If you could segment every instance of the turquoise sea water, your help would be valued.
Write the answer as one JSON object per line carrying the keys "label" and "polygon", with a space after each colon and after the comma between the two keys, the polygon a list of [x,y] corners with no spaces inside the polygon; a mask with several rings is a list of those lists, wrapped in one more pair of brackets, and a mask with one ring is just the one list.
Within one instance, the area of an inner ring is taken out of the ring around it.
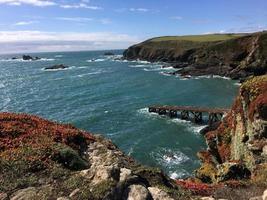
{"label": "turquoise sea water", "polygon": [[[143,164],[160,167],[173,178],[180,178],[191,175],[194,170],[200,165],[195,152],[207,148],[203,138],[198,132],[201,127],[178,119],[171,119],[148,113],[147,106],[155,104],[182,105],[188,105],[229,108],[238,89],[235,82],[220,77],[211,78],[203,77],[186,80],[176,76],[168,76],[164,73],[173,69],[161,69],[162,64],[153,64],[140,61],[131,62],[115,60],[123,51],[113,51],[118,56],[106,57],[103,51],[93,52],[45,53],[31,55],[38,56],[44,59],[36,61],[8,60],[15,55],[0,55],[0,111],[23,112],[39,115],[43,117],[61,122],[73,123],[77,127],[95,133],[99,133],[109,138],[127,154],[132,156]],[[42,68],[61,63],[70,66],[69,70],[45,71]]]}

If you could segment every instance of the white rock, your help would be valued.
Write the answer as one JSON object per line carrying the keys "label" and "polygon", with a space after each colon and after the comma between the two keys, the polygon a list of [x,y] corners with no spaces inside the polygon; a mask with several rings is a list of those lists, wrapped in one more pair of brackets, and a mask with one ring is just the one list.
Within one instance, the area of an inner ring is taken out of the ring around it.
{"label": "white rock", "polygon": [[78,189],[75,189],[74,192],[73,190],[69,196],[71,198],[75,197],[75,195],[76,197],[78,193],[79,195],[80,189],[76,188]]}
{"label": "white rock", "polygon": [[8,196],[6,193],[0,193],[0,200],[7,200]]}
{"label": "white rock", "polygon": [[202,197],[201,200],[216,200],[212,197]]}
{"label": "white rock", "polygon": [[92,182],[94,184],[98,184],[104,181],[113,180],[119,179],[119,168],[118,168],[115,166],[101,166],[97,168],[93,179]]}
{"label": "white rock", "polygon": [[127,178],[128,177],[132,174],[131,170],[126,168],[121,168],[120,171],[120,182],[122,182],[126,180]]}
{"label": "white rock", "polygon": [[260,196],[256,197],[253,197],[248,200],[262,200],[262,197]]}
{"label": "white rock", "polygon": [[149,187],[148,189],[154,200],[173,200],[173,198],[169,198],[171,197],[164,191],[156,187]]}
{"label": "white rock", "polygon": [[61,197],[57,198],[57,200],[71,200],[69,198],[65,197]]}
{"label": "white rock", "polygon": [[11,200],[24,200],[35,199],[37,195],[37,189],[33,187],[28,187],[30,188],[27,188],[19,190],[13,194]]}
{"label": "white rock", "polygon": [[262,154],[263,156],[267,156],[267,145],[265,145],[262,150]]}
{"label": "white rock", "polygon": [[263,195],[262,198],[263,200],[267,200],[267,190],[265,190]]}
{"label": "white rock", "polygon": [[130,186],[129,187],[129,191],[127,200],[147,200],[150,195],[149,192],[144,186],[140,185],[132,185]]}

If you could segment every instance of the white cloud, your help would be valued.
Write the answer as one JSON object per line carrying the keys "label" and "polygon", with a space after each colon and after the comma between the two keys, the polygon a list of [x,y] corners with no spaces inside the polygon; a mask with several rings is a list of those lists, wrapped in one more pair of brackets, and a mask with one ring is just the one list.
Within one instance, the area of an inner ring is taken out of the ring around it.
{"label": "white cloud", "polygon": [[22,22],[18,22],[13,25],[15,26],[22,26],[34,24],[39,23],[39,21],[20,21]]}
{"label": "white cloud", "polygon": [[61,8],[70,9],[75,9],[82,8],[94,10],[101,10],[102,8],[103,7],[95,6],[91,6],[85,3],[81,3],[77,4],[66,4],[60,5]]}
{"label": "white cloud", "polygon": [[184,18],[180,16],[174,16],[172,17],[171,18],[171,19],[176,20],[182,20]]}
{"label": "white cloud", "polygon": [[0,53],[30,52],[49,51],[65,51],[88,50],[115,49],[119,49],[126,48],[131,45],[141,41],[141,40],[136,37],[130,36],[126,34],[119,34],[107,32],[78,33],[74,32],[59,32],[61,33],[53,32],[29,31],[0,31],[0,43],[2,47],[0,50]]}
{"label": "white cloud", "polygon": [[48,0],[0,0],[0,4],[6,4],[8,5],[19,6],[23,4],[27,4],[29,5],[43,7],[47,6],[51,6],[56,5],[56,3],[52,1]]}
{"label": "white cloud", "polygon": [[130,8],[129,10],[133,12],[147,12],[150,10],[146,8]]}
{"label": "white cloud", "polygon": [[77,17],[59,17],[55,19],[65,21],[78,22],[89,22],[95,20],[93,18],[89,18]]}

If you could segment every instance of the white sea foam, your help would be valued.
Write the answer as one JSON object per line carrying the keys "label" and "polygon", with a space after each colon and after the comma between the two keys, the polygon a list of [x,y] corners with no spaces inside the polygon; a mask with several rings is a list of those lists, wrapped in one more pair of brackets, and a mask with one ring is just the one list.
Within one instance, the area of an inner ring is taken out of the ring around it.
{"label": "white sea foam", "polygon": [[186,171],[182,169],[178,170],[180,171],[171,172],[169,173],[169,177],[174,180],[176,180],[180,178],[188,177],[190,174]]}
{"label": "white sea foam", "polygon": [[64,56],[62,55],[55,55],[56,58],[62,58]]}
{"label": "white sea foam", "polygon": [[72,77],[80,77],[81,78],[87,76],[100,74],[106,72],[104,71],[98,70],[100,71],[93,72],[82,74],[80,74]]}
{"label": "white sea foam", "polygon": [[166,167],[172,166],[176,165],[177,166],[191,159],[179,150],[164,148],[160,148],[160,149],[155,151],[151,153],[151,156],[156,160],[162,165]]}
{"label": "white sea foam", "polygon": [[102,62],[107,60],[105,59],[100,58],[98,59],[91,59],[86,61],[90,63],[93,62]]}
{"label": "white sea foam", "polygon": [[142,68],[147,66],[145,65],[129,65],[129,67],[136,68]]}
{"label": "white sea foam", "polygon": [[0,89],[5,87],[4,83],[0,83]]}
{"label": "white sea foam", "polygon": [[172,75],[165,72],[159,72],[159,74],[166,76],[172,76]]}
{"label": "white sea foam", "polygon": [[239,83],[234,83],[235,86],[241,86],[243,84]]}
{"label": "white sea foam", "polygon": [[43,58],[36,60],[24,60],[21,58],[17,58],[19,59],[0,59],[0,62],[40,62],[44,61],[42,62],[47,61],[55,61],[55,59],[51,58]]}

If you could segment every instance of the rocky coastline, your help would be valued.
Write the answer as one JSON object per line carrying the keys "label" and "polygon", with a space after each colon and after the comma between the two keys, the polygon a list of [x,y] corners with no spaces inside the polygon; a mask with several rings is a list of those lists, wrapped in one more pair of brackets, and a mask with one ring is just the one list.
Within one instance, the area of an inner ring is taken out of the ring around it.
{"label": "rocky coastline", "polygon": [[139,59],[154,62],[165,62],[176,69],[177,71],[170,73],[174,75],[191,76],[216,75],[236,79],[243,80],[251,76],[265,75],[267,71],[267,32],[257,32],[257,33],[241,35],[239,36],[224,40],[212,41],[194,41],[179,39],[162,39],[162,41],[156,38],[129,47],[124,53],[124,59],[133,60]]}
{"label": "rocky coastline", "polygon": [[123,153],[110,141],[101,136],[77,129],[71,125],[58,124],[35,116],[24,114],[0,113],[0,200],[14,199],[20,199],[97,199],[134,199],[141,200],[204,199],[265,199],[267,194],[262,195],[267,186],[267,75],[252,78],[243,83],[231,110],[220,124],[205,133],[208,149],[197,154],[202,162],[201,167],[195,171],[195,175],[186,180],[172,180],[159,169],[143,166]]}

